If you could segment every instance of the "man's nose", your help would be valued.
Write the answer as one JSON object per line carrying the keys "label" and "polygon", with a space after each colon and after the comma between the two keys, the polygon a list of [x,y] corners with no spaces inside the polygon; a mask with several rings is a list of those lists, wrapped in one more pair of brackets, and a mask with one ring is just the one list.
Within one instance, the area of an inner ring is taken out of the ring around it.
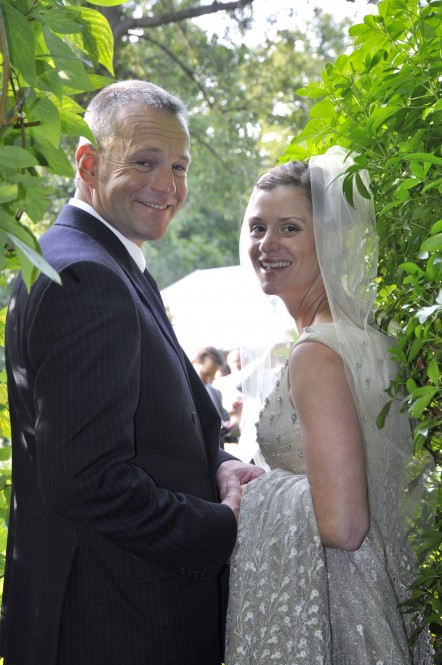
{"label": "man's nose", "polygon": [[151,184],[152,189],[170,194],[175,193],[176,189],[175,179],[175,175],[173,169],[169,167],[160,167],[154,172]]}

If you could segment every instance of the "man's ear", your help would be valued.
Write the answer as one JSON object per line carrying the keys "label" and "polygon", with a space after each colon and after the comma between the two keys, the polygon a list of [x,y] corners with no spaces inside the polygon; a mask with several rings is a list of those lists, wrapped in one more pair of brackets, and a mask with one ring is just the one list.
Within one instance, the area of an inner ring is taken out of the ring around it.
{"label": "man's ear", "polygon": [[94,147],[90,143],[86,143],[79,146],[76,152],[76,159],[77,171],[80,178],[82,180],[89,186],[93,188],[96,182],[97,176],[98,156]]}

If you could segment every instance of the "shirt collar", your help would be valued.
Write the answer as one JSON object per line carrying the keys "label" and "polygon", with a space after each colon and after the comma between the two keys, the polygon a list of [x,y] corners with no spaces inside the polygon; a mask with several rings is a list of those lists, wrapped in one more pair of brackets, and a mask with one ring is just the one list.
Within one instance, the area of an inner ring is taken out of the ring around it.
{"label": "shirt collar", "polygon": [[89,204],[79,199],[71,198],[68,204],[79,208],[92,215],[110,229],[119,239],[124,245],[141,272],[144,272],[146,265],[146,260],[142,251],[141,248],[132,241],[119,232],[116,228],[111,225]]}

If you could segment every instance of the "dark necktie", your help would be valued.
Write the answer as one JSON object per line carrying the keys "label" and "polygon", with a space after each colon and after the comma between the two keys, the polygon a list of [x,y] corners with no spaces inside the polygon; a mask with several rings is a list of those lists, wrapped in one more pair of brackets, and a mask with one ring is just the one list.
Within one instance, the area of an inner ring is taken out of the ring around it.
{"label": "dark necktie", "polygon": [[143,273],[143,274],[156,294],[160,299],[162,301],[159,289],[155,280],[151,274],[146,268]]}
{"label": "dark necktie", "polygon": [[176,338],[175,332],[168,316],[157,284],[155,280],[151,274],[146,268],[143,273],[150,286],[159,302],[159,310],[161,317],[166,324],[174,339],[179,346],[178,340]]}

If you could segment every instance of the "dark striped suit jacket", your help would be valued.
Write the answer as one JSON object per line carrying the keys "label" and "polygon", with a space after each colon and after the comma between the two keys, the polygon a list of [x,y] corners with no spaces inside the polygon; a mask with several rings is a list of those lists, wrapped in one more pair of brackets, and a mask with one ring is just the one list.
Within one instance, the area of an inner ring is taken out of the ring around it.
{"label": "dark striped suit jacket", "polygon": [[213,665],[221,663],[227,570],[225,566],[236,538],[236,522],[231,510],[218,502],[215,474],[218,465],[230,456],[219,449],[219,419],[206,391],[177,342],[155,285],[143,276],[118,238],[98,220],[76,207],[66,205],[56,223],[41,239],[43,255],[62,277],[62,287],[41,275],[29,295],[20,277],[15,284],[8,313],[6,346],[13,445],[13,490],[0,640],[0,654],[5,656],[5,665]]}

